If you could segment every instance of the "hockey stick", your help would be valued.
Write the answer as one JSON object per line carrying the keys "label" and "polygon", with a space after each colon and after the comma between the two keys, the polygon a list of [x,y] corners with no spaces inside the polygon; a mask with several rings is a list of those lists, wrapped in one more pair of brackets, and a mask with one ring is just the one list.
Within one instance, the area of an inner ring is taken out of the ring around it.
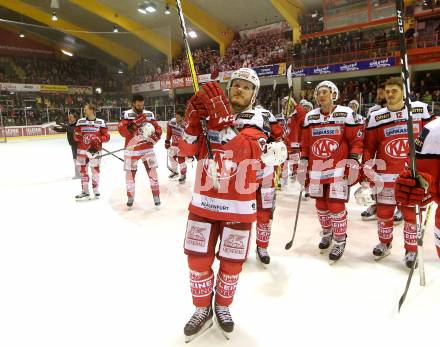
{"label": "hockey stick", "polygon": [[[111,155],[123,162],[124,162],[124,159],[120,158],[121,157],[114,155],[116,154],[112,154],[115,152],[111,152],[107,150],[104,148],[101,149],[106,152],[108,153],[105,155]],[[97,156],[97,158],[101,158],[103,156]],[[119,149],[118,151],[120,151]]]}
{"label": "hockey stick", "polygon": [[123,148],[121,149],[109,152],[107,151],[109,153],[101,155],[100,155],[95,158],[101,158],[109,155],[113,155],[115,153],[125,150],[125,148]]}
{"label": "hockey stick", "polygon": [[[413,122],[411,112],[411,106],[409,97],[410,93],[410,86],[408,66],[408,61],[406,48],[405,37],[404,23],[403,0],[396,0],[396,8],[398,31],[400,46],[400,51],[401,73],[404,84],[404,100],[408,115],[407,129],[408,133],[408,141],[410,153],[410,162],[411,174],[414,179],[417,178],[414,137],[413,128]],[[404,301],[408,291],[416,264],[419,263],[420,286],[425,286],[425,277],[423,259],[423,235],[420,220],[420,206],[416,205],[415,208],[416,220],[417,242],[416,258],[410,271],[404,292],[399,301],[399,311]]]}
{"label": "hockey stick", "polygon": [[[290,112],[290,108],[291,96],[293,88],[293,84],[291,71],[292,69],[292,65],[290,65],[287,70],[286,72],[286,76],[289,90],[288,91],[288,98],[286,108],[286,117],[288,116]],[[278,188],[281,172],[282,174],[282,164],[280,164],[275,174],[275,189],[278,190]],[[276,87],[274,83],[274,92]]]}
{"label": "hockey stick", "polygon": [[[410,272],[408,278],[406,287],[404,292],[399,301],[399,313],[402,306],[407,294],[411,280],[412,277],[415,269],[414,265],[410,270]],[[423,238],[428,223],[431,215],[433,203],[430,203],[428,207],[427,211],[421,232]],[[416,262],[413,263],[416,264]]]}
{"label": "hockey stick", "polygon": [[[198,78],[195,69],[190,47],[184,18],[180,0],[176,0],[177,11],[179,16],[182,35],[185,47],[186,54],[191,74],[192,81],[194,93],[196,93],[199,91]],[[208,133],[206,120],[202,118],[201,123],[203,132],[205,137],[205,141],[208,154],[208,166],[210,169],[209,171],[211,175],[213,183],[214,188],[219,189],[220,185],[217,176],[216,164],[214,160],[211,148],[211,144]]]}
{"label": "hockey stick", "polygon": [[302,198],[303,190],[304,189],[301,189],[298,201],[297,209],[296,214],[294,226],[292,237],[290,241],[285,245],[285,249],[288,250],[292,247],[296,232],[298,219],[300,208]]}

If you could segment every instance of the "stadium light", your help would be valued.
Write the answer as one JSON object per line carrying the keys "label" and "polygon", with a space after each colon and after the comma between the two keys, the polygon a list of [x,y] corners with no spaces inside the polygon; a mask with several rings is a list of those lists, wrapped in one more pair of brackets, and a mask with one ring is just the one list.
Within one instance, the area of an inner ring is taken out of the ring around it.
{"label": "stadium light", "polygon": [[167,15],[169,15],[171,13],[170,8],[168,3],[167,2],[164,13]]}
{"label": "stadium light", "polygon": [[150,3],[148,3],[147,5],[146,3],[145,9],[147,12],[152,13],[156,12],[156,6],[154,4]]}
{"label": "stadium light", "polygon": [[19,35],[20,38],[25,38],[25,36],[24,32],[21,31]]}
{"label": "stadium light", "polygon": [[138,12],[143,13],[141,14],[145,14],[147,13],[146,11],[145,4],[140,4],[138,7]]}
{"label": "stadium light", "polygon": [[52,21],[57,21],[58,19],[55,9],[54,11],[53,9],[52,14]]}
{"label": "stadium light", "polygon": [[66,50],[62,49],[61,48],[61,52],[65,55],[72,57],[73,55],[74,54]]}
{"label": "stadium light", "polygon": [[190,29],[189,33],[188,31],[188,36],[192,38],[197,38],[198,36],[198,34],[192,29]]}

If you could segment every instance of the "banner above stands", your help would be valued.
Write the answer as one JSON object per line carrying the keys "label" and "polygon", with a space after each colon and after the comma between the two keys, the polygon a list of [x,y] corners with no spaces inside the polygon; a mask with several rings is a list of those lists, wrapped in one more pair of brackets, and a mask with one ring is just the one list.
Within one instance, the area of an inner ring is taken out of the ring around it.
{"label": "banner above stands", "polygon": [[0,83],[0,91],[21,92],[36,92],[57,93],[76,94],[80,94],[93,95],[93,88],[90,86],[79,86],[57,85],[22,84],[18,83]]}
{"label": "banner above stands", "polygon": [[335,64],[316,67],[310,67],[299,69],[292,69],[292,77],[304,77],[309,76],[330,74],[335,73],[356,71],[372,69],[381,68],[392,67],[396,65],[396,57],[389,57],[382,59],[377,59],[354,62],[339,64]]}
{"label": "banner above stands", "polygon": [[[292,69],[292,77],[303,77],[317,75],[321,75],[345,72],[391,67],[396,65],[396,57],[387,57],[389,58],[367,60],[363,61],[354,62],[314,67],[308,67],[300,69]],[[192,81],[191,77],[171,79],[134,85],[132,87],[132,93],[175,89],[188,87],[192,87]],[[280,63],[256,67],[253,68],[257,73],[260,78],[286,75],[286,63]],[[226,82],[230,79],[233,71],[225,71],[219,73],[219,82]],[[210,74],[198,75],[198,79],[199,83],[205,83],[212,80]]]}

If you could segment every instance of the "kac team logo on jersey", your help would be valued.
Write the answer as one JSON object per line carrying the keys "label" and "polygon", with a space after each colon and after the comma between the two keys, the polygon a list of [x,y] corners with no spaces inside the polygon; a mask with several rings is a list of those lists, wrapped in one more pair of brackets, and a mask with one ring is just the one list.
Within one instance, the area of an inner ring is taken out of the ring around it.
{"label": "kac team logo on jersey", "polygon": [[337,150],[339,146],[338,142],[332,139],[327,138],[323,138],[315,142],[312,146],[312,151],[316,157],[323,158],[327,158],[331,156],[333,152]]}
{"label": "kac team logo on jersey", "polygon": [[397,159],[403,159],[407,158],[409,152],[409,148],[408,139],[402,138],[398,138],[388,143],[385,148],[386,153],[390,156]]}
{"label": "kac team logo on jersey", "polygon": [[[238,168],[238,164],[228,158],[232,157],[229,154],[229,157],[225,151],[219,150],[213,150],[212,152],[215,163],[215,169],[217,174],[217,178],[221,180],[233,178],[237,174]],[[209,162],[208,157],[206,155],[203,168],[206,173],[209,177],[212,177],[211,173],[211,169],[209,167]]]}

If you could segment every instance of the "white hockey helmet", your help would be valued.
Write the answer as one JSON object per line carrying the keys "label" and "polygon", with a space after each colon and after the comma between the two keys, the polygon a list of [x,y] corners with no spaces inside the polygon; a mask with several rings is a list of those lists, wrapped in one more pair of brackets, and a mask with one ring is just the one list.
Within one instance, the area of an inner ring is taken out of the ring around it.
{"label": "white hockey helmet", "polygon": [[357,204],[363,206],[369,206],[373,204],[374,202],[371,196],[371,190],[367,188],[368,189],[362,188],[364,187],[360,187],[355,191],[354,196]]}
{"label": "white hockey helmet", "polygon": [[251,106],[255,103],[258,93],[260,85],[260,81],[258,76],[256,72],[252,69],[248,68],[240,68],[232,73],[231,77],[227,84],[227,88],[228,98],[229,96],[229,92],[232,85],[232,82],[236,79],[241,79],[247,81],[248,81],[254,85],[254,89],[253,94],[251,100]]}
{"label": "white hockey helmet", "polygon": [[300,102],[300,105],[304,107],[306,107],[310,110],[309,111],[313,109],[313,104],[307,100],[306,99],[302,99]]}
{"label": "white hockey helmet", "polygon": [[348,107],[349,107],[353,109],[352,106],[356,105],[354,106],[356,106],[356,110],[353,110],[354,111],[358,112],[356,111],[359,109],[360,105],[358,101],[356,100],[352,100],[348,103]]}
{"label": "white hockey helmet", "polygon": [[287,157],[287,148],[284,142],[281,141],[277,142],[272,142],[267,144],[263,151],[261,155],[261,159],[264,164],[268,166],[276,166],[280,165],[286,161]]}
{"label": "white hockey helmet", "polygon": [[335,101],[339,98],[339,91],[337,87],[333,82],[329,81],[322,81],[315,87],[314,96],[314,97],[317,103],[318,101],[317,97],[318,93],[318,90],[323,87],[325,87],[329,89],[332,95],[332,100]]}

